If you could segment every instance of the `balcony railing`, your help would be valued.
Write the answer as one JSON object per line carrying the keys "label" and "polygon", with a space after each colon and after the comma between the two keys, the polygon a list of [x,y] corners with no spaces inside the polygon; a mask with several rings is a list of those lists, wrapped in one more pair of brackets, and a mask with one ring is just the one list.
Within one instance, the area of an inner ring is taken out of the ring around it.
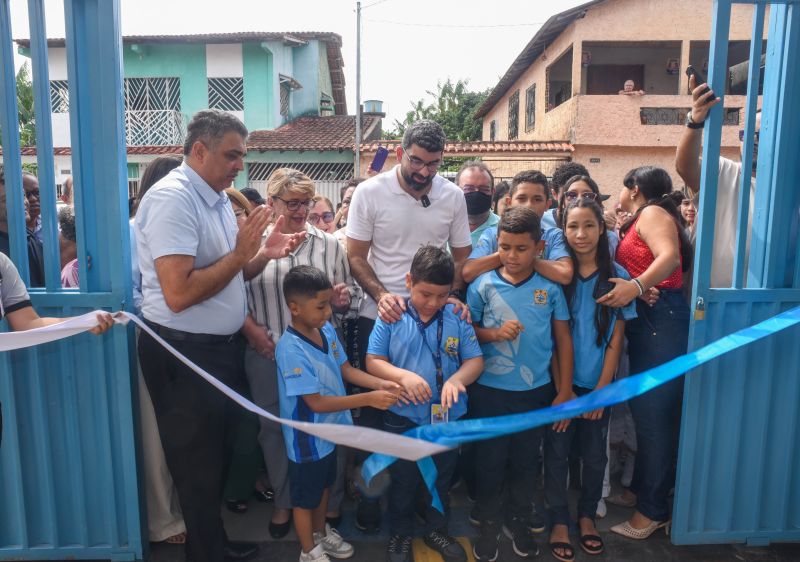
{"label": "balcony railing", "polygon": [[185,129],[183,114],[176,110],[129,110],[125,112],[126,142],[127,146],[166,146],[183,144]]}

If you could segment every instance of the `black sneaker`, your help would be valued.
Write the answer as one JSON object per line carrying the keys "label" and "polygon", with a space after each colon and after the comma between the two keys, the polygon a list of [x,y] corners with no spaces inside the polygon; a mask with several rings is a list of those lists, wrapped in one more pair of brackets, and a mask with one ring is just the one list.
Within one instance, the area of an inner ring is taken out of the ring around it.
{"label": "black sneaker", "polygon": [[355,525],[360,531],[371,534],[377,533],[379,531],[381,519],[381,509],[379,499],[362,498],[359,499],[355,519]]}
{"label": "black sneaker", "polygon": [[473,556],[477,562],[494,562],[498,559],[499,553],[499,529],[496,523],[491,522],[487,522],[481,525],[480,534],[477,540],[473,543]]}
{"label": "black sneaker", "polygon": [[503,533],[511,540],[514,552],[520,557],[528,559],[536,557],[539,553],[538,546],[531,536],[527,522],[523,518],[513,517],[503,525]]}
{"label": "black sneaker", "polygon": [[477,528],[481,527],[481,522],[478,514],[478,510],[477,506],[473,506],[473,507],[470,511],[468,518],[469,523],[473,526]]}
{"label": "black sneaker", "polygon": [[467,562],[467,556],[462,546],[452,537],[443,532],[434,530],[427,533],[424,537],[424,541],[427,546],[439,553],[445,562]]}
{"label": "black sneaker", "polygon": [[535,505],[532,505],[531,513],[525,518],[525,522],[530,533],[535,534],[539,534],[543,533],[546,529],[546,525],[544,520],[542,516],[537,512]]}
{"label": "black sneaker", "polygon": [[394,535],[388,540],[387,557],[387,562],[413,562],[412,542],[412,538],[409,536]]}

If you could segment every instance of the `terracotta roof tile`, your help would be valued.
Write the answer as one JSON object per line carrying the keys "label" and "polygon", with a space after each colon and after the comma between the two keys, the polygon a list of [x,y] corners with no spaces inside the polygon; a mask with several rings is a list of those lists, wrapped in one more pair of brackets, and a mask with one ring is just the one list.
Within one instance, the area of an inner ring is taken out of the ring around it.
{"label": "terracotta roof tile", "polygon": [[[550,141],[546,142],[534,141],[473,141],[471,142],[448,142],[445,147],[446,155],[489,153],[510,153],[553,152],[574,152],[574,147],[566,141]],[[400,146],[401,140],[380,140],[361,144],[361,152],[375,152],[380,145],[392,150]]]}
{"label": "terracotta roof tile", "polygon": [[[355,135],[355,116],[329,116],[315,117],[299,117],[275,130],[258,130],[251,133],[248,139],[248,150],[266,151],[270,150],[287,151],[334,151],[353,150]],[[369,116],[363,116],[363,135],[366,139],[380,122],[380,118]]]}

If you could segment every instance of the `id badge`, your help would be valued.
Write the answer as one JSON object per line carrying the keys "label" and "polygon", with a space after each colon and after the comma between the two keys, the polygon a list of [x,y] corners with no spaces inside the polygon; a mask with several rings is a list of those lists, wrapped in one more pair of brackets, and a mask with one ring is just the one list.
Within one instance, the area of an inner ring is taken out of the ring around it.
{"label": "id badge", "polygon": [[446,423],[449,421],[449,413],[448,409],[443,407],[442,403],[431,403],[431,425]]}

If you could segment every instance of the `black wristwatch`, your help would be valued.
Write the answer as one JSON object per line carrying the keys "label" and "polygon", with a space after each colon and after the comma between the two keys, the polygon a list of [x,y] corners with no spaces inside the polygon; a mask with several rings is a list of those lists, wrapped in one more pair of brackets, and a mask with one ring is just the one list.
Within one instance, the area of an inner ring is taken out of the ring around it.
{"label": "black wristwatch", "polygon": [[698,123],[693,121],[692,117],[692,113],[693,112],[689,111],[686,117],[685,126],[691,129],[703,129],[705,121]]}

